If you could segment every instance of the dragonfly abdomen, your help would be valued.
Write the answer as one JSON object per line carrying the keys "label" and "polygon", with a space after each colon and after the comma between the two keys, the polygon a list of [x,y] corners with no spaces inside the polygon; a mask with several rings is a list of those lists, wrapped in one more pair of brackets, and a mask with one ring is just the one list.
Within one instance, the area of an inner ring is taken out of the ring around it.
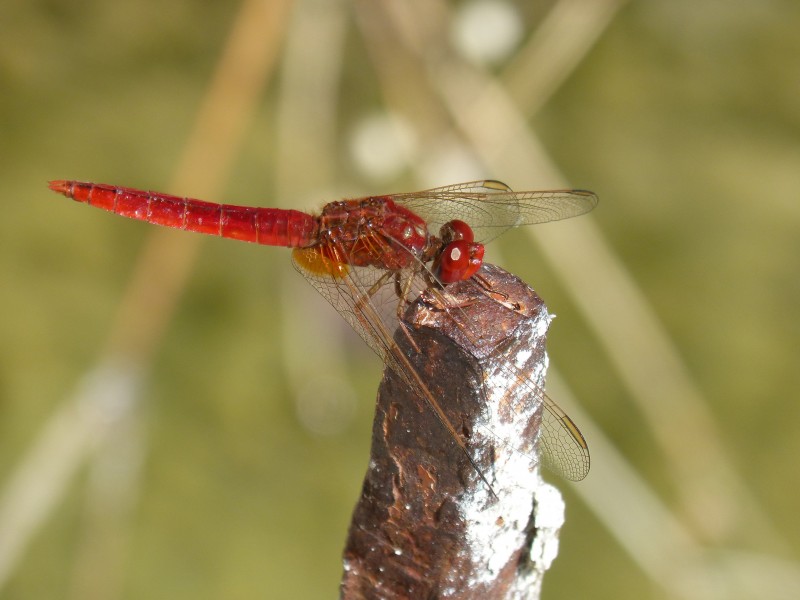
{"label": "dragonfly abdomen", "polygon": [[53,181],[49,183],[51,189],[73,199],[126,217],[175,228],[273,246],[301,247],[310,245],[316,238],[319,226],[316,218],[300,211],[282,209],[250,207],[215,203],[123,187],[72,181]]}

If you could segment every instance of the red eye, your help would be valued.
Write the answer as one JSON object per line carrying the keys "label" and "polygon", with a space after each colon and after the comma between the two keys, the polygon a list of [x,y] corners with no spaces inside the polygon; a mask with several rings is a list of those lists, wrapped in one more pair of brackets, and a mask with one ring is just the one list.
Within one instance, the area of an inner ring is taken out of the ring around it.
{"label": "red eye", "polygon": [[451,283],[468,279],[480,268],[484,254],[484,245],[477,243],[469,242],[465,240],[456,240],[446,245],[443,249],[434,265],[437,275],[442,283]]}
{"label": "red eye", "polygon": [[471,228],[466,222],[459,220],[452,220],[443,225],[440,232],[440,237],[447,243],[458,240],[463,240],[467,242],[474,242],[474,234]]}

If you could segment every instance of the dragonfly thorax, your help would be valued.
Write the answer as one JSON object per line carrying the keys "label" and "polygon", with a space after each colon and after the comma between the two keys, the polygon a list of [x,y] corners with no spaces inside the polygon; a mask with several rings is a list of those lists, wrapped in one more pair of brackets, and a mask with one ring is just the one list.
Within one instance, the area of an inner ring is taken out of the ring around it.
{"label": "dragonfly thorax", "polygon": [[398,206],[391,200],[385,197],[372,197],[363,199],[340,201],[326,204],[319,218],[319,243],[335,250],[338,261],[356,266],[370,266],[390,270],[397,270],[409,267],[419,260],[429,245],[429,234],[424,220],[408,209]]}

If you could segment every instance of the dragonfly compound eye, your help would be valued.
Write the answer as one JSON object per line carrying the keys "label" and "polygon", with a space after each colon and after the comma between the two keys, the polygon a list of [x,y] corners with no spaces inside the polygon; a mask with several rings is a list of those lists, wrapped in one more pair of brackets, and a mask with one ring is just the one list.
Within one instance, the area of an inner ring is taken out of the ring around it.
{"label": "dragonfly compound eye", "polygon": [[482,244],[460,240],[456,240],[445,245],[434,266],[436,274],[442,283],[451,283],[468,279],[474,275],[481,266],[484,255],[484,248]]}
{"label": "dragonfly compound eye", "polygon": [[474,234],[471,227],[465,222],[461,220],[453,220],[446,223],[441,227],[440,234],[441,239],[447,244],[453,241],[462,240],[469,242],[474,242]]}

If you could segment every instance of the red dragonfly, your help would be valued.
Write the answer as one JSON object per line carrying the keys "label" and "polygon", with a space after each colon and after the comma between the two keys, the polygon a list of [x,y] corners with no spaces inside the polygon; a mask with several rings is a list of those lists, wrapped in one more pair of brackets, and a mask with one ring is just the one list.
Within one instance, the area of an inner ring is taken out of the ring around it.
{"label": "red dragonfly", "polygon": [[[467,451],[466,445],[416,371],[392,339],[393,323],[399,322],[403,308],[426,289],[468,279],[481,268],[485,243],[514,226],[542,223],[573,217],[591,211],[599,201],[594,193],[582,190],[528,191],[515,192],[501,182],[488,180],[457,184],[424,191],[342,200],[326,204],[318,216],[294,210],[227,205],[110,185],[60,180],[49,182],[49,188],[75,200],[124,216],[156,224],[255,243],[293,248],[293,265],[337,310],[377,354],[410,384],[430,407],[482,477]],[[590,462],[587,444],[574,422],[530,379],[519,374],[514,379],[527,381],[531,401],[543,404],[540,451],[543,463],[566,479],[581,480],[588,474]],[[394,309],[388,309],[383,301],[389,293]],[[510,364],[505,367],[513,374],[517,370]]]}

